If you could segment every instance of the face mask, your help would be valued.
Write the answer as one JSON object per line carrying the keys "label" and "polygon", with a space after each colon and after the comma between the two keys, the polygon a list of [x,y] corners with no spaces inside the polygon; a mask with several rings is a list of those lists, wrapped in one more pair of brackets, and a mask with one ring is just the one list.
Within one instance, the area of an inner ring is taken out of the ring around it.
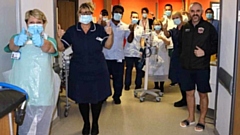
{"label": "face mask", "polygon": [[143,18],[147,18],[147,13],[144,13],[142,14]]}
{"label": "face mask", "polygon": [[177,25],[181,24],[181,22],[180,18],[177,18],[173,20],[175,25]]}
{"label": "face mask", "polygon": [[171,11],[165,11],[165,15],[168,17],[171,16]]}
{"label": "face mask", "polygon": [[188,22],[188,16],[186,15],[182,15],[183,22]]}
{"label": "face mask", "polygon": [[92,20],[92,15],[80,15],[79,20],[80,23],[87,24],[91,22]]}
{"label": "face mask", "polygon": [[213,14],[211,13],[206,13],[206,18],[208,19],[212,19],[213,18]]}
{"label": "face mask", "polygon": [[161,29],[161,25],[155,25],[154,28],[156,30],[160,30]]}
{"label": "face mask", "polygon": [[132,24],[137,24],[138,20],[137,18],[132,18]]}
{"label": "face mask", "polygon": [[28,27],[28,32],[33,35],[34,34],[38,34],[42,33],[44,29],[43,28],[43,24],[29,24]]}
{"label": "face mask", "polygon": [[102,21],[107,21],[109,19],[106,17],[101,18],[104,20]]}
{"label": "face mask", "polygon": [[114,20],[119,21],[121,20],[122,16],[122,14],[118,13],[114,13]]}

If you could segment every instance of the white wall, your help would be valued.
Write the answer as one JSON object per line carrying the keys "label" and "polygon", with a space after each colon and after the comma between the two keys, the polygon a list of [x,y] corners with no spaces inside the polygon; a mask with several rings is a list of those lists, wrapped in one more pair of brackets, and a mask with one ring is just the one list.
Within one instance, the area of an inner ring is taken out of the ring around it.
{"label": "white wall", "polygon": [[[223,68],[225,70],[232,76],[234,76],[234,67],[235,51],[236,45],[235,47],[236,33],[236,21],[237,17],[236,13],[237,9],[236,4],[237,4],[237,0],[222,0],[222,12],[221,25],[222,23],[221,30],[221,34],[220,55],[220,64],[219,66]],[[219,83],[218,84],[217,107],[216,118],[216,128],[220,135],[228,135],[229,133],[230,121],[231,115],[232,97],[224,87]]]}
{"label": "white wall", "polygon": [[21,24],[21,29],[22,27],[26,28],[26,25],[24,21],[25,16],[25,12],[29,10],[37,8],[38,9],[42,11],[46,15],[48,23],[47,24],[45,30],[48,35],[52,37],[54,37],[54,31],[55,27],[54,20],[54,11],[55,9],[53,8],[54,4],[53,5],[53,0],[21,0],[20,3]]}
{"label": "white wall", "polygon": [[1,15],[0,24],[0,62],[0,81],[4,81],[3,80],[2,72],[9,70],[11,67],[11,63],[10,54],[5,53],[3,49],[8,43],[10,38],[12,35],[17,33],[17,29],[16,18],[17,18],[16,11],[16,1],[18,0],[9,0],[5,1],[1,0],[0,3],[0,17]]}

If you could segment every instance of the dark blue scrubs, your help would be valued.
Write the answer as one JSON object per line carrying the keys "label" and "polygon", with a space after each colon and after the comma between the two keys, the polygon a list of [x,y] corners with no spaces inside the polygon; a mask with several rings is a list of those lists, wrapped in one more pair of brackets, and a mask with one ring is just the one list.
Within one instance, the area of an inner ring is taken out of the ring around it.
{"label": "dark blue scrubs", "polygon": [[97,24],[91,23],[91,27],[87,33],[85,34],[81,27],[81,23],[77,23],[79,24],[70,27],[63,36],[61,40],[65,48],[72,46],[73,54],[70,62],[70,66],[68,88],[68,95],[70,98],[78,103],[97,103],[105,99],[111,95],[110,81],[109,74],[105,58],[102,50],[104,46],[108,36],[104,29],[104,27]]}
{"label": "dark blue scrubs", "polygon": [[173,83],[180,83],[180,76],[182,72],[182,69],[180,65],[179,57],[179,53],[178,38],[180,36],[178,36],[180,32],[177,28],[172,28],[174,29],[169,30],[170,36],[172,37],[173,45],[173,50],[170,61],[169,78],[172,82]]}

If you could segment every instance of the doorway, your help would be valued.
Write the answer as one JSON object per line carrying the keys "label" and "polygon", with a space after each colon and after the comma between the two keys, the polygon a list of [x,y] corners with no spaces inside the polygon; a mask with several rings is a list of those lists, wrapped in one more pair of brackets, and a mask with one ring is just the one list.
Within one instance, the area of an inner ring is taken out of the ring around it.
{"label": "doorway", "polygon": [[78,8],[78,0],[57,0],[58,16],[58,24],[60,24],[62,29],[65,30],[66,30],[71,26],[77,23],[78,22],[78,18],[76,14],[77,14]]}

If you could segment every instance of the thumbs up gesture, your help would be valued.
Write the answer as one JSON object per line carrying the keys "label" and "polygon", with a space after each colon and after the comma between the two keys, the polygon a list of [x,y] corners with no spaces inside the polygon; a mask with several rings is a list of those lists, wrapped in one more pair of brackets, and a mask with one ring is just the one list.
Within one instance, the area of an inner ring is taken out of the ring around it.
{"label": "thumbs up gesture", "polygon": [[28,39],[28,37],[26,33],[26,30],[23,28],[19,35],[15,36],[14,39],[14,44],[17,46],[23,46],[26,42]]}
{"label": "thumbs up gesture", "polygon": [[100,26],[101,25],[103,18],[102,20],[102,15],[99,15],[99,18],[97,22]]}
{"label": "thumbs up gesture", "polygon": [[58,38],[60,38],[61,40],[62,36],[66,33],[65,32],[62,28],[61,30],[61,26],[62,25],[58,24],[57,29],[57,34]]}
{"label": "thumbs up gesture", "polygon": [[130,24],[129,26],[129,30],[132,32],[134,32],[134,27],[135,29],[136,24]]}
{"label": "thumbs up gesture", "polygon": [[110,25],[110,22],[107,22],[107,27],[106,25],[105,30],[108,35],[112,35],[113,33],[112,29]]}
{"label": "thumbs up gesture", "polygon": [[33,34],[32,37],[33,44],[38,47],[42,47],[44,43],[44,39],[38,32],[37,34]]}
{"label": "thumbs up gesture", "polygon": [[194,51],[194,55],[195,53],[196,57],[201,57],[205,55],[204,49],[203,51],[200,47],[196,46],[195,50]]}
{"label": "thumbs up gesture", "polygon": [[168,25],[168,20],[165,21],[167,22],[163,25],[163,29],[166,29],[167,31]]}

